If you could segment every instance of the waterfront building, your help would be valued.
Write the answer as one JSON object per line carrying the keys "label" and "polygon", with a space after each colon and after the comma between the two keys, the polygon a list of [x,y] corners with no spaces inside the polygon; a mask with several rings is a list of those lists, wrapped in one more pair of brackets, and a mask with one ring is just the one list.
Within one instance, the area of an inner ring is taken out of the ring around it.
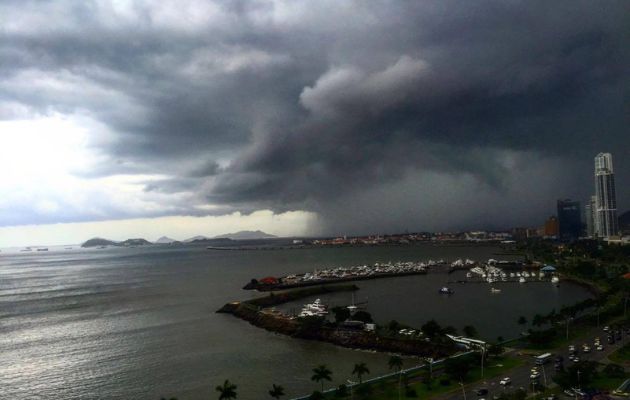
{"label": "waterfront building", "polygon": [[567,199],[557,201],[557,209],[559,229],[559,237],[563,240],[574,240],[580,237],[582,229],[580,206],[580,202]]}
{"label": "waterfront building", "polygon": [[587,202],[584,207],[584,218],[586,226],[586,236],[590,238],[597,238],[596,219],[596,196],[592,195]]}
{"label": "waterfront building", "polygon": [[596,199],[596,205],[595,224],[598,237],[606,238],[617,235],[619,230],[618,227],[617,212],[616,195],[612,157],[611,153],[599,153],[595,158],[595,177]]}
{"label": "waterfront building", "polygon": [[551,216],[545,221],[544,230],[544,236],[549,237],[558,237],[559,233],[559,225],[558,218],[555,216]]}

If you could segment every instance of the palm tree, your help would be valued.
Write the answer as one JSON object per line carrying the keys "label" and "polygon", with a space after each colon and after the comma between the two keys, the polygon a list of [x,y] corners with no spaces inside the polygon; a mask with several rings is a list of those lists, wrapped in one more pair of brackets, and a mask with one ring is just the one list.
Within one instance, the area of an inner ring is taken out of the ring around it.
{"label": "palm tree", "polygon": [[323,393],[324,387],[324,382],[325,380],[329,381],[333,380],[331,379],[332,371],[328,369],[326,365],[319,365],[319,366],[313,369],[313,375],[310,379],[316,382],[321,382],[321,390]]}
{"label": "palm tree", "polygon": [[237,386],[226,379],[223,384],[223,385],[216,386],[215,390],[219,392],[220,392],[219,400],[223,400],[236,399],[237,397],[236,390]]}
{"label": "palm tree", "polygon": [[272,389],[268,392],[270,396],[276,399],[279,399],[280,397],[285,395],[283,387],[279,385],[273,384],[272,387]]}
{"label": "palm tree", "polygon": [[402,358],[396,355],[392,355],[389,359],[388,363],[389,369],[395,369],[399,371],[400,372],[402,368],[403,364]]}
{"label": "palm tree", "polygon": [[352,372],[353,375],[357,375],[360,385],[362,382],[362,376],[365,374],[369,374],[370,372],[368,368],[365,363],[358,363],[357,365],[356,363]]}

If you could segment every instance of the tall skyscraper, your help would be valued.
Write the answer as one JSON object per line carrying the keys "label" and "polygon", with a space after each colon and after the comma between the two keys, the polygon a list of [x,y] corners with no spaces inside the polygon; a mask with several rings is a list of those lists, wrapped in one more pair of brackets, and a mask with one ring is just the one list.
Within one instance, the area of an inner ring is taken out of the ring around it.
{"label": "tall skyscraper", "polygon": [[582,229],[580,206],[580,202],[567,199],[565,200],[557,200],[557,209],[559,228],[559,235],[561,240],[574,240],[580,237]]}
{"label": "tall skyscraper", "polygon": [[591,196],[589,200],[584,207],[584,214],[586,226],[586,236],[590,238],[597,238],[596,219],[596,196]]}
{"label": "tall skyscraper", "polygon": [[607,238],[618,234],[617,208],[613,166],[612,161],[612,155],[609,153],[599,153],[595,158],[595,175],[596,201],[595,224],[597,232],[597,236]]}

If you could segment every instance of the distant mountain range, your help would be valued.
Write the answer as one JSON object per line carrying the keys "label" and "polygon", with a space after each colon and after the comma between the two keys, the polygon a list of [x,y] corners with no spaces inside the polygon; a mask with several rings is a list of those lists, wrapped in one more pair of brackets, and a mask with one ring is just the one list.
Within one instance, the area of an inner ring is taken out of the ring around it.
{"label": "distant mountain range", "polygon": [[176,240],[165,236],[161,236],[157,241],[154,242],[157,244],[168,244],[180,242]]}
{"label": "distant mountain range", "polygon": [[214,238],[219,239],[246,240],[265,239],[277,238],[277,236],[269,234],[259,230],[254,231],[240,231],[238,232],[215,236]]}
{"label": "distant mountain range", "polygon": [[[247,240],[268,239],[277,238],[277,236],[269,234],[259,230],[255,231],[242,231],[220,235],[210,238],[200,235],[189,238],[183,241],[185,243],[223,243],[235,240]],[[80,246],[86,248],[92,247],[111,246],[125,247],[149,245],[153,243],[141,238],[128,239],[120,242],[101,238],[91,238]],[[162,236],[154,244],[170,244],[179,243],[181,242],[166,236]]]}

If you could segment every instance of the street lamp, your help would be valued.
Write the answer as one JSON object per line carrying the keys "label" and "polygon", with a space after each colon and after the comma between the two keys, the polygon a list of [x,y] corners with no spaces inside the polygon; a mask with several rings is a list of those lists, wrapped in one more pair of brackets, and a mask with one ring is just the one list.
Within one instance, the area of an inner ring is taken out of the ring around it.
{"label": "street lamp", "polygon": [[424,359],[429,365],[430,379],[432,379],[432,366],[434,359],[430,357],[428,357]]}

